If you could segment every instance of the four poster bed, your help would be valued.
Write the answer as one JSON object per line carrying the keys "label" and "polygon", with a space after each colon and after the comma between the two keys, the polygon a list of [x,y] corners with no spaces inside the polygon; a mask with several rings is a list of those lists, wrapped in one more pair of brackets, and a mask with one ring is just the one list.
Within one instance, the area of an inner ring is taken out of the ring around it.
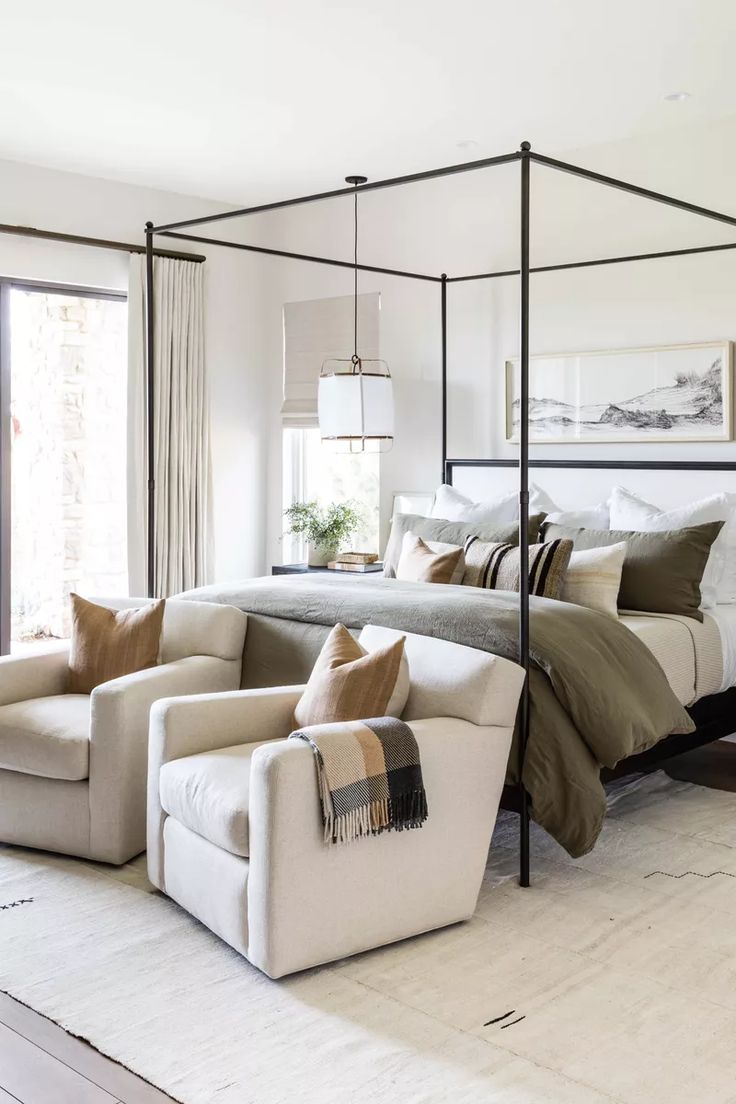
{"label": "four poster bed", "polygon": [[[555,474],[554,494],[566,477],[589,482],[592,495],[621,474],[646,480],[648,473],[672,471],[692,489],[709,492],[716,477],[721,490],[736,492],[736,462],[559,460],[529,458],[530,277],[535,272],[583,268],[735,249],[735,243],[585,260],[532,268],[530,264],[530,172],[535,163],[736,228],[736,218],[538,154],[524,141],[518,151],[491,158],[158,226],[146,224],[148,303],[152,303],[154,239],[158,235],[306,262],[437,284],[441,322],[441,481],[479,498],[489,473],[496,489],[513,478],[518,489],[518,544],[521,549],[529,544],[530,467],[543,479]],[[448,593],[476,588],[401,584],[396,580],[256,580],[238,586],[202,588],[191,595],[240,605],[254,615],[245,652],[259,639],[268,658],[255,664],[258,685],[270,685],[283,676],[282,656],[292,655],[291,681],[302,681],[299,666],[312,657],[332,616],[355,628],[373,619],[385,625],[439,635],[517,659],[527,673],[519,713],[517,746],[505,803],[520,815],[520,884],[530,885],[530,789],[533,793],[535,816],[575,854],[590,848],[600,818],[600,780],[651,768],[654,763],[736,731],[736,688],[723,686],[692,701],[676,700],[657,661],[632,632],[576,605],[556,613],[565,603],[530,595],[529,575],[521,570],[518,595],[478,590],[474,595]],[[513,163],[519,164],[520,260],[518,269],[455,276],[408,272],[205,237],[193,229],[214,222],[467,172]],[[457,458],[448,455],[447,366],[448,286],[461,281],[518,278],[520,287],[519,428],[518,460]],[[149,594],[157,592],[151,539],[156,523],[153,492],[153,378],[155,322],[150,308],[147,316],[149,464]],[[610,713],[590,714],[584,680],[603,678],[604,666],[586,668],[586,651],[598,649],[618,681],[609,691]],[[583,793],[594,771],[599,791],[592,806],[574,805],[564,787],[574,776],[574,758],[581,764],[579,790]],[[567,823],[557,807],[543,815],[545,787],[560,787],[557,806],[567,806]],[[311,646],[297,658],[287,624],[297,624],[301,644],[312,631]],[[553,746],[557,755],[556,776],[537,768]],[[574,839],[576,817],[589,822],[586,836]],[[611,747],[597,750],[606,728]],[[418,601],[417,586],[433,593]],[[577,669],[584,685],[573,686]]]}

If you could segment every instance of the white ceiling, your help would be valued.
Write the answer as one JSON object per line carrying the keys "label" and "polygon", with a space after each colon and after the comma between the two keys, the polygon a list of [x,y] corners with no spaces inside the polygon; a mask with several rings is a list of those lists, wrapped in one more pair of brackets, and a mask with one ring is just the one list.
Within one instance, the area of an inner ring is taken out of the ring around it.
{"label": "white ceiling", "polygon": [[[376,178],[508,151],[527,138],[537,150],[551,152],[697,124],[735,114],[736,3],[729,0],[371,0],[128,0],[120,5],[91,0],[39,0],[23,5],[0,2],[0,156],[239,204],[339,186],[348,171]],[[686,103],[664,102],[665,94],[682,89],[693,94]]]}

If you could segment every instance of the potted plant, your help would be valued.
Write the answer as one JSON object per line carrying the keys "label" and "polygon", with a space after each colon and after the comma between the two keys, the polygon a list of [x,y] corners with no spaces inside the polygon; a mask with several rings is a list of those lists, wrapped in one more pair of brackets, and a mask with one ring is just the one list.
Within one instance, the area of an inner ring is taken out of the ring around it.
{"label": "potted plant", "polygon": [[322,509],[315,500],[310,502],[296,502],[285,511],[285,516],[289,524],[288,532],[295,535],[303,534],[307,540],[309,566],[324,566],[336,557],[340,546],[360,527],[362,518],[359,511],[352,502],[340,503],[333,503]]}

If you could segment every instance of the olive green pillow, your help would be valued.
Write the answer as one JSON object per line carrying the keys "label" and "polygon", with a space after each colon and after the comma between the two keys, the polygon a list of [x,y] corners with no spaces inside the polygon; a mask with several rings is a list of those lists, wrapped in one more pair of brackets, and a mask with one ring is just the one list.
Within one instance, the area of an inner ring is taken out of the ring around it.
{"label": "olive green pillow", "polygon": [[725,522],[717,521],[680,529],[657,532],[581,529],[550,523],[543,526],[543,541],[563,539],[572,540],[576,551],[606,546],[625,541],[627,546],[618,598],[618,608],[647,612],[680,614],[702,622],[700,583],[707,563],[711,547]]}
{"label": "olive green pillow", "polygon": [[[389,538],[384,555],[384,576],[394,578],[401,551],[405,533],[410,532],[424,541],[450,544],[462,548],[469,537],[473,536],[492,543],[518,544],[518,521],[501,526],[479,522],[454,522],[411,514],[396,514],[393,519]],[[538,541],[540,527],[546,514],[539,513],[529,516],[529,543],[534,545]]]}

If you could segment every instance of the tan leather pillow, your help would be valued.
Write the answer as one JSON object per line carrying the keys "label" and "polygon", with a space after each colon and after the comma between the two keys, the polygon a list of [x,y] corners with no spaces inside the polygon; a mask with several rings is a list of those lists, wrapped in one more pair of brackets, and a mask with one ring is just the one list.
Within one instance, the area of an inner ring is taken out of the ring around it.
{"label": "tan leather pillow", "polygon": [[115,678],[155,666],[158,660],[165,600],[159,600],[143,607],[115,611],[88,601],[73,592],[70,596],[72,607],[72,631],[69,664],[69,693],[90,694],[96,686]]}
{"label": "tan leather pillow", "polygon": [[464,575],[465,563],[463,548],[443,543],[426,542],[411,532],[407,532],[403,537],[401,554],[396,569],[396,579],[401,580],[432,583],[461,584]]}
{"label": "tan leather pillow", "polygon": [[399,716],[405,706],[409,691],[408,665],[404,655],[404,636],[383,648],[368,653],[342,624],[337,623],[331,631],[322,648],[294,714],[294,726],[300,728],[317,724],[366,719],[386,715]]}

